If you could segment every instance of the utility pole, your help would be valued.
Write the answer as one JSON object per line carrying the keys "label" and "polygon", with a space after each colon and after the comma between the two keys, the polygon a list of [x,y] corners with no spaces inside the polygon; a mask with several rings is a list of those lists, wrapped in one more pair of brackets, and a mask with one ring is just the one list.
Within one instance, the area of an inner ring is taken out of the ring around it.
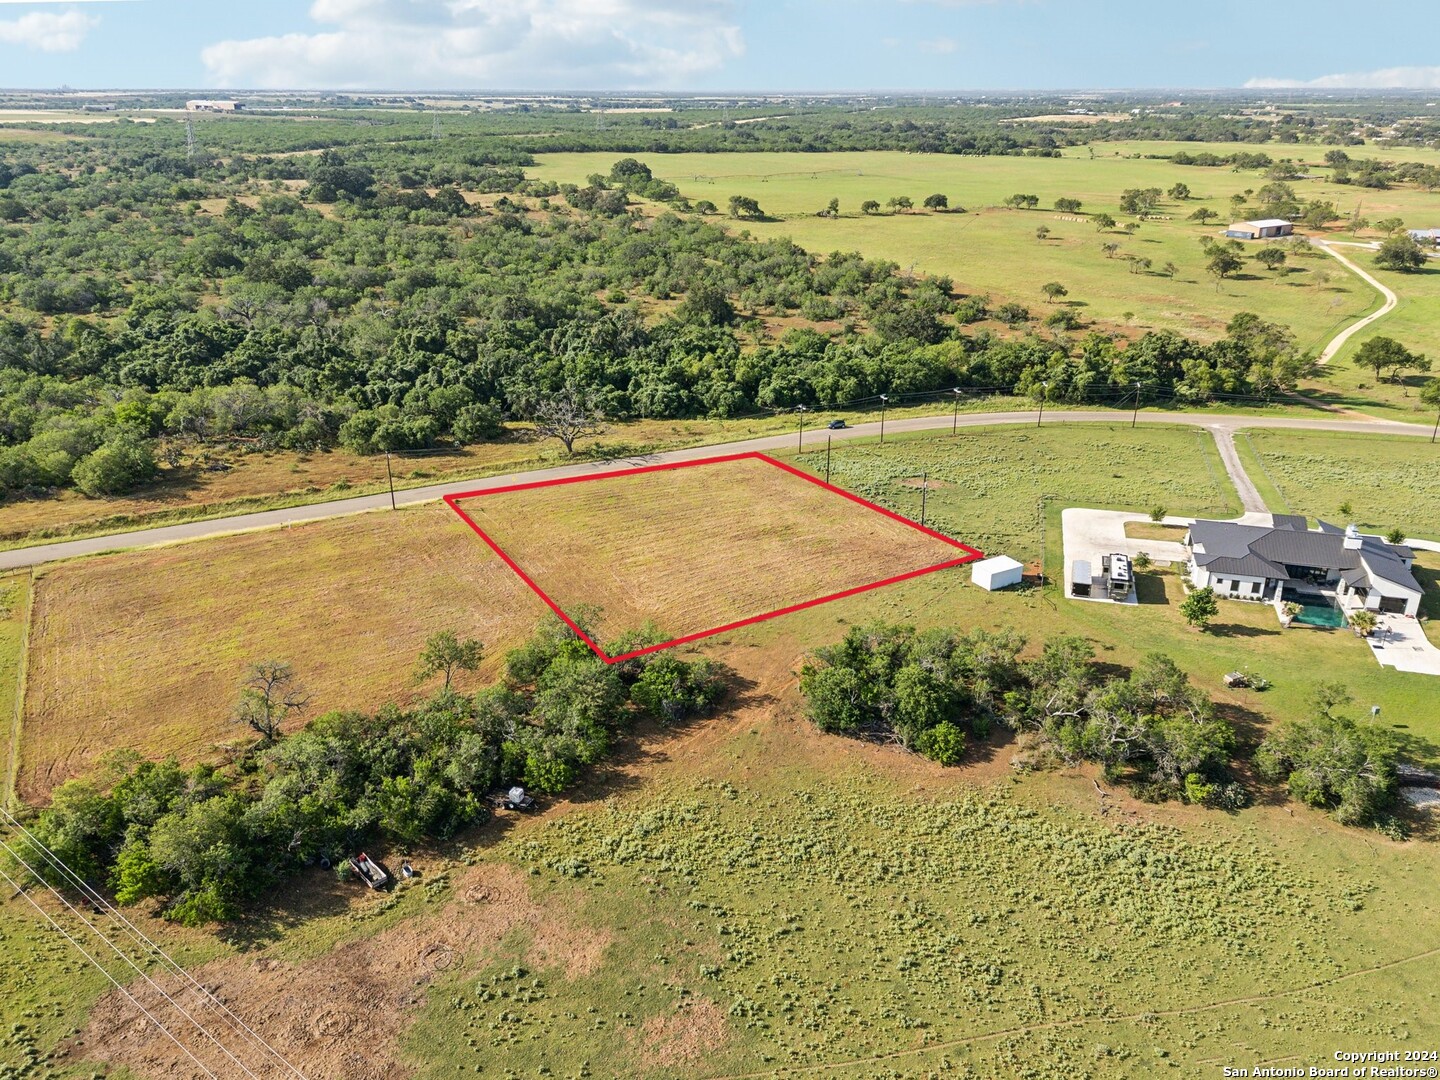
{"label": "utility pole", "polygon": [[882,412],[880,428],[880,437],[879,442],[883,446],[884,438],[884,429],[886,408],[888,404],[888,396],[882,393],[879,397],[882,403]]}
{"label": "utility pole", "polygon": [[959,388],[954,388],[952,392],[954,396],[954,411],[952,417],[952,437],[958,433],[958,408],[961,397],[963,394],[963,390]]}
{"label": "utility pole", "polygon": [[833,436],[827,433],[826,469],[826,483],[830,484],[831,464],[831,445]]}
{"label": "utility pole", "polygon": [[432,125],[432,131],[431,136],[433,140],[438,141],[442,138],[440,113],[436,112],[433,116]]}
{"label": "utility pole", "polygon": [[1043,421],[1043,412],[1045,400],[1048,392],[1048,383],[1042,382],[1041,386],[1042,392],[1039,403],[1039,413],[1037,419],[1037,429]]}
{"label": "utility pole", "polygon": [[195,132],[193,119],[186,118],[186,153],[187,159],[193,161],[196,156],[197,150],[197,141]]}
{"label": "utility pole", "polygon": [[396,509],[396,504],[393,480],[393,475],[391,467],[391,452],[387,449],[386,456],[387,478],[392,511]]}
{"label": "utility pole", "polygon": [[1136,426],[1138,419],[1138,410],[1140,406],[1141,391],[1142,385],[1138,380],[1135,384],[1135,399],[1134,410],[1132,414],[1132,431]]}
{"label": "utility pole", "polygon": [[928,470],[922,474],[922,483],[921,487],[922,497],[922,505],[920,523],[922,527],[925,525],[928,490]]}
{"label": "utility pole", "polygon": [[1437,410],[1437,417],[1435,426],[1432,432],[1432,445],[1436,442],[1437,435],[1440,435],[1440,410]]}
{"label": "utility pole", "polygon": [[797,454],[803,453],[803,443],[804,421],[805,415],[808,410],[803,404],[796,407],[796,411],[799,416],[799,435],[797,449]]}

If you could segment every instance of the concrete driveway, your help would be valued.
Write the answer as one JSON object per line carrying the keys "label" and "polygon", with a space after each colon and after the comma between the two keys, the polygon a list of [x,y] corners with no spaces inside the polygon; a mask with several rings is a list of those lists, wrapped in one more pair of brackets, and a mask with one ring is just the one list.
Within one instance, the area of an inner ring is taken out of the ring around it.
{"label": "concrete driveway", "polygon": [[[1064,566],[1064,595],[1072,599],[1092,599],[1103,602],[1114,602],[1107,599],[1095,597],[1073,597],[1071,592],[1073,563],[1078,560],[1089,561],[1095,573],[1099,573],[1102,556],[1122,552],[1132,558],[1141,551],[1148,553],[1154,562],[1166,564],[1183,563],[1188,560],[1187,550],[1180,542],[1130,539],[1125,533],[1125,523],[1130,522],[1150,522],[1149,516],[1141,513],[1080,508],[1069,508],[1062,511]],[[1163,524],[1189,527],[1194,519],[1171,516],[1163,519]]]}
{"label": "concrete driveway", "polygon": [[1417,620],[1395,615],[1384,615],[1376,629],[1366,640],[1376,660],[1383,666],[1392,667],[1399,671],[1440,676],[1440,649],[1429,641],[1423,628]]}

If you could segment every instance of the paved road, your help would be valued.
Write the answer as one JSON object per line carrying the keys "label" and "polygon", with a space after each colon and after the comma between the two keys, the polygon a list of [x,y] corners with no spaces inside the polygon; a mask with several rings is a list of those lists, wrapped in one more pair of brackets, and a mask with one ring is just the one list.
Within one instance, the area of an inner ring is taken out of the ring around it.
{"label": "paved road", "polygon": [[1389,313],[1397,306],[1398,298],[1394,292],[1368,272],[1325,241],[1311,240],[1312,244],[1335,258],[1382,294],[1384,302],[1378,310],[1345,328],[1330,341],[1319,356],[1317,362],[1323,365],[1333,358],[1353,335]]}
{"label": "paved road", "polygon": [[[268,528],[383,509],[389,506],[389,495],[383,493],[270,511],[203,520],[85,539],[57,542],[0,552],[0,570],[28,567],[94,553],[185,541],[228,533]],[[465,480],[396,492],[397,505],[407,505],[435,501],[449,494],[487,490],[512,484],[608,471],[622,465],[688,461],[728,453],[781,450],[797,445],[794,433],[652,454],[642,459],[581,463],[475,480]],[[1304,429],[1427,437],[1432,433],[1428,426],[1385,420],[1358,421],[1282,417],[1173,413],[1139,414],[1140,424],[1186,424],[1206,428],[1220,434],[1246,428]],[[1088,422],[1130,423],[1131,412],[1099,411],[1069,412],[1051,411],[1044,414],[1044,424]],[[879,432],[879,423],[865,423],[841,431],[807,430],[805,447],[819,450],[830,435],[837,441],[873,436]],[[1035,411],[961,415],[958,426],[966,428],[1037,421]],[[951,416],[936,416],[887,421],[886,433],[942,429],[951,426]]]}
{"label": "paved road", "polygon": [[1240,498],[1243,511],[1250,513],[1263,513],[1269,509],[1239,459],[1235,441],[1235,429],[1226,427],[1215,427],[1213,433],[1219,454]]}

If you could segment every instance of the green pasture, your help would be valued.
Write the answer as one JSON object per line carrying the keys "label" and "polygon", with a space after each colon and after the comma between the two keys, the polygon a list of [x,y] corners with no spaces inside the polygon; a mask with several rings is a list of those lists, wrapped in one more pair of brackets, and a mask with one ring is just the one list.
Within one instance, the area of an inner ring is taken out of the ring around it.
{"label": "green pasture", "polygon": [[[1246,468],[1272,509],[1318,517],[1340,524],[1355,523],[1368,530],[1386,532],[1397,527],[1418,538],[1440,540],[1440,446],[1420,439],[1344,433],[1258,429],[1243,433],[1236,441]],[[1349,514],[1340,508],[1348,503]]]}
{"label": "green pasture", "polygon": [[[1396,293],[1399,302],[1392,312],[1354,335],[1329,363],[1312,386],[1306,388],[1333,402],[1412,422],[1434,421],[1435,412],[1419,403],[1419,391],[1431,378],[1440,377],[1440,261],[1433,260],[1421,271],[1405,273],[1381,269],[1375,265],[1374,253],[1363,248],[1342,248],[1346,256],[1380,279]],[[1399,341],[1412,351],[1425,354],[1435,368],[1428,374],[1410,373],[1403,384],[1376,380],[1373,369],[1355,367],[1354,354],[1366,340],[1382,335]]]}
{"label": "green pasture", "polygon": [[1020,1076],[1051,1079],[1205,1075],[1226,1062],[1329,1061],[1338,1031],[1369,1034],[1401,1049],[1430,1047],[1440,1037],[1434,965],[1425,958],[1440,940],[1423,898],[1440,880],[1426,850],[1371,841],[1300,813],[1303,825],[1271,807],[1229,817],[1212,811],[1186,829],[1098,817],[1073,794],[1088,781],[1045,778],[971,792],[947,781],[942,768],[917,788],[854,764],[827,771],[786,760],[771,730],[753,730],[732,739],[734,763],[710,765],[692,781],[591,804],[502,845],[494,854],[529,868],[543,903],[612,937],[600,970],[577,978],[526,963],[526,936],[514,933],[463,973],[437,984],[406,1041],[419,1075],[727,1077],[820,1074],[849,1077]]}
{"label": "green pasture", "polygon": [[[875,617],[927,625],[1016,627],[1034,643],[1065,633],[1090,638],[1102,660],[1128,667],[1155,649],[1171,656],[1208,693],[1225,703],[1240,726],[1258,735],[1271,720],[1304,716],[1318,676],[1347,686],[1364,711],[1378,703],[1415,759],[1440,765],[1440,719],[1434,678],[1380,667],[1364,643],[1345,630],[1282,629],[1270,607],[1241,601],[1222,601],[1220,615],[1205,634],[1189,629],[1177,611],[1184,594],[1175,569],[1143,574],[1138,607],[1067,600],[1057,590],[991,593],[971,587],[963,567],[852,601],[746,629],[758,642],[779,631],[814,638],[800,623],[814,619]],[[905,482],[925,474],[946,484],[927,494],[927,523],[990,554],[1008,554],[1034,568],[1042,549],[1039,501],[1045,499],[1043,545],[1046,572],[1054,582],[1062,573],[1061,509],[1074,505],[1147,512],[1158,503],[1173,515],[1227,518],[1240,510],[1209,435],[1185,429],[1130,429],[1124,425],[1086,424],[1050,429],[1007,427],[956,437],[927,433],[847,444],[831,451],[831,480],[916,520],[920,514],[920,491]],[[1263,694],[1225,689],[1223,674],[1243,668],[1261,674],[1275,684]],[[1396,504],[1421,496],[1424,474],[1398,466],[1392,473]],[[784,456],[823,477],[824,453]],[[1417,441],[1401,444],[1401,453],[1431,448]]]}
{"label": "green pasture", "polygon": [[[1199,237],[1217,234],[1229,219],[1228,196],[1266,182],[1257,173],[1183,166],[1110,154],[1106,145],[1092,161],[1083,151],[1062,158],[964,157],[895,153],[643,155],[653,170],[692,199],[708,198],[723,209],[731,194],[751,195],[775,221],[736,224],[759,236],[785,235],[812,251],[857,250],[925,273],[949,275],[961,291],[990,293],[997,302],[1014,299],[1039,311],[1046,306],[1039,286],[1053,279],[1065,284],[1084,318],[1143,327],[1168,327],[1205,337],[1218,337],[1230,315],[1246,309],[1290,325],[1304,347],[1318,348],[1351,320],[1378,306],[1377,293],[1338,266],[1317,256],[1292,259],[1295,271],[1279,279],[1255,265],[1218,285],[1205,270]],[[1122,190],[1132,187],[1169,187],[1179,181],[1189,184],[1196,198],[1165,202],[1159,217],[1141,223],[1133,237],[1118,231],[1098,232],[1090,221],[1066,221],[1049,208],[1060,197],[1080,198],[1084,215],[1102,210],[1125,222],[1117,207]],[[531,174],[546,180],[581,182],[592,172],[607,173],[615,154],[546,154]],[[968,213],[915,212],[866,216],[859,209],[863,200],[908,196],[919,206],[928,194],[939,192]],[[1356,202],[1355,190],[1318,180],[1294,184],[1302,198],[1331,198],[1347,212]],[[1384,192],[1419,218],[1422,204],[1440,201],[1422,192]],[[1037,194],[1042,209],[1024,212],[1000,207],[1014,193]],[[1221,217],[1205,227],[1183,219],[1203,205]],[[1149,273],[1131,273],[1123,254],[1152,259]],[[833,220],[814,216],[832,197],[840,199],[841,217]],[[1118,257],[1105,258],[1101,244],[1118,243]],[[1167,261],[1179,267],[1173,280],[1159,271]],[[1040,225],[1051,230],[1043,242],[1034,235]]]}

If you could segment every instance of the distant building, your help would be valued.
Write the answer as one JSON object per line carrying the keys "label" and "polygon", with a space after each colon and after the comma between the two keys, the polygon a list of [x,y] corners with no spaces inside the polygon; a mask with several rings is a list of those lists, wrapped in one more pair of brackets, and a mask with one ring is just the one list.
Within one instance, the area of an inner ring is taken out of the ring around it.
{"label": "distant building", "polygon": [[186,101],[186,110],[192,112],[234,112],[243,111],[244,105],[241,101],[231,100],[198,99]]}
{"label": "distant building", "polygon": [[1227,228],[1225,235],[1232,238],[1258,240],[1287,236],[1293,234],[1293,223],[1280,219],[1265,219],[1261,220],[1235,223]]}
{"label": "distant building", "polygon": [[1440,228],[1430,228],[1428,229],[1421,229],[1409,230],[1409,236],[1420,244],[1440,247]]}

